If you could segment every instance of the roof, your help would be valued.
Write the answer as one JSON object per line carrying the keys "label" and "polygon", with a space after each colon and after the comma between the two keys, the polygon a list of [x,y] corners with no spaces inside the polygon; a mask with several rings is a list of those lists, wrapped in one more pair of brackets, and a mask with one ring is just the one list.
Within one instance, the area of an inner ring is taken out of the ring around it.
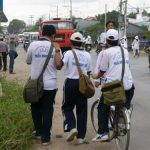
{"label": "roof", "polygon": [[0,10],[0,22],[8,22],[8,19],[7,18],[2,10]]}

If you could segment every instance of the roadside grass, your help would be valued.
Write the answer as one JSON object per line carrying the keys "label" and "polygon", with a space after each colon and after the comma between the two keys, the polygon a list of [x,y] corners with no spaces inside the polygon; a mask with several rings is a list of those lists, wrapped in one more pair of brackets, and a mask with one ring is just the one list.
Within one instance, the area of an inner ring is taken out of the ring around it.
{"label": "roadside grass", "polygon": [[3,92],[3,97],[4,98],[0,99],[0,150],[29,150],[32,142],[32,134],[31,136],[32,130],[32,125],[33,127],[31,120],[30,108],[29,105],[25,104],[23,100],[22,93],[23,87],[17,80],[9,81],[4,77],[2,77],[1,80]]}

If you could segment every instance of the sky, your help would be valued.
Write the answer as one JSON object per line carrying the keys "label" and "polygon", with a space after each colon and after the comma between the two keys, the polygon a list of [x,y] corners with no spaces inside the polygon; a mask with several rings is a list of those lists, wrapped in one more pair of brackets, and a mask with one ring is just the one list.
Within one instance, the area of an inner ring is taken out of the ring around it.
{"label": "sky", "polygon": [[[45,20],[56,17],[65,18],[70,16],[70,2],[72,2],[72,15],[76,17],[80,17],[85,18],[89,16],[94,16],[98,14],[101,14],[105,12],[105,6],[107,3],[107,11],[118,10],[119,10],[119,0],[73,0],[3,0],[3,10],[8,19],[9,22],[13,20],[14,19],[24,20],[27,24],[33,24],[38,18],[43,17],[44,19]],[[141,7],[139,8],[146,7],[150,6],[150,0],[128,0],[128,12],[135,11],[133,8]],[[146,8],[147,11],[150,12],[150,8]]]}

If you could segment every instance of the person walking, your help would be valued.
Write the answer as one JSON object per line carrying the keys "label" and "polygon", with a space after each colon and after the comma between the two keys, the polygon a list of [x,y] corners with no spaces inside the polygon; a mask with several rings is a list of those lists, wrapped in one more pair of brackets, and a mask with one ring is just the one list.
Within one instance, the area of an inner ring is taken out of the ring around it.
{"label": "person walking", "polygon": [[[96,62],[99,64],[99,72],[93,73],[92,76],[95,79],[99,78],[103,76],[105,78],[104,83],[110,82],[114,80],[121,80],[122,62],[123,62],[122,59],[121,48],[119,45],[119,38],[118,31],[114,29],[109,29],[106,34],[106,40],[108,47],[107,49],[103,51],[103,56],[100,62]],[[100,141],[104,141],[108,140],[109,136],[108,137],[109,132],[108,125],[108,121],[110,106],[108,106],[105,104],[104,103],[103,92],[100,98],[100,101],[98,105],[98,131],[97,135],[91,140],[94,142]],[[125,69],[123,81],[125,92],[127,99],[127,103],[126,101],[125,106],[129,111],[130,107],[130,104],[134,94],[134,88],[132,76],[129,65],[129,54],[127,50],[128,49],[123,48],[124,53],[125,57]]]}
{"label": "person walking", "polygon": [[137,36],[135,36],[135,40],[134,38],[132,45],[133,53],[134,57],[137,56],[139,57],[139,53],[140,55],[139,50],[140,42],[139,41],[139,37]]}
{"label": "person walking", "polygon": [[3,65],[3,71],[6,71],[7,69],[7,60],[8,48],[7,44],[3,41],[3,37],[0,37],[0,54],[1,54],[0,58],[1,56],[0,61],[0,71],[2,68]]}
{"label": "person walking", "polygon": [[[77,143],[80,144],[86,143],[85,134],[86,136],[87,122],[87,99],[84,95],[80,93],[79,88],[79,75],[77,65],[72,51],[73,49],[76,54],[80,64],[81,70],[82,68],[83,73],[89,75],[91,71],[91,58],[90,54],[83,49],[82,50],[83,36],[78,32],[74,32],[70,38],[72,46],[72,50],[69,50],[64,54],[64,57],[62,61],[62,66],[65,65],[66,69],[65,73],[66,79],[64,85],[62,110],[64,119],[64,132],[69,132],[68,136],[66,140],[69,142],[73,141],[76,136],[77,140]],[[74,113],[74,109],[76,106],[76,116]]]}
{"label": "person walking", "polygon": [[13,36],[10,37],[9,48],[9,55],[10,59],[9,68],[9,73],[11,74],[15,74],[14,71],[14,64],[15,60],[14,62],[15,58],[16,44],[15,37]]}
{"label": "person walking", "polygon": [[58,44],[54,43],[53,42],[56,34],[56,30],[54,26],[52,25],[44,25],[42,29],[42,33],[43,37],[42,37],[37,41],[32,42],[28,48],[26,60],[27,64],[31,64],[31,79],[37,79],[41,72],[44,65],[46,59],[50,50],[50,47],[54,45],[55,46],[53,49],[51,57],[43,75],[44,88],[44,92],[43,95],[39,101],[39,102],[35,103],[31,103],[31,112],[34,125],[35,129],[35,136],[36,138],[40,138],[41,140],[42,145],[49,145],[51,138],[51,133],[52,123],[53,113],[54,109],[53,106],[55,102],[55,98],[57,90],[57,72],[60,68],[61,60],[61,56],[56,60],[54,59],[57,52],[57,55],[61,55],[61,52]]}

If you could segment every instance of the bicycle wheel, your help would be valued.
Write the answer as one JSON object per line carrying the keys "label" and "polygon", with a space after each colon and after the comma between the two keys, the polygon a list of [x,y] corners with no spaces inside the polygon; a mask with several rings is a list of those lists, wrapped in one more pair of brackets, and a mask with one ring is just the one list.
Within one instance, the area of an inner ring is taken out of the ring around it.
{"label": "bicycle wheel", "polygon": [[117,136],[115,140],[116,140],[116,142],[118,150],[127,150],[129,149],[130,135],[130,128],[127,114],[127,110],[125,108],[121,108],[123,109],[120,109],[117,123]]}
{"label": "bicycle wheel", "polygon": [[116,134],[115,135],[116,132],[115,131],[114,125],[115,126],[114,122],[115,124],[114,119],[115,111],[114,108],[113,110],[111,106],[110,108],[109,121],[108,119],[109,123],[108,121],[109,135],[109,141],[110,141],[114,138]]}
{"label": "bicycle wheel", "polygon": [[98,128],[98,113],[97,109],[99,101],[99,97],[92,105],[91,110],[91,121],[94,129],[97,134]]}

